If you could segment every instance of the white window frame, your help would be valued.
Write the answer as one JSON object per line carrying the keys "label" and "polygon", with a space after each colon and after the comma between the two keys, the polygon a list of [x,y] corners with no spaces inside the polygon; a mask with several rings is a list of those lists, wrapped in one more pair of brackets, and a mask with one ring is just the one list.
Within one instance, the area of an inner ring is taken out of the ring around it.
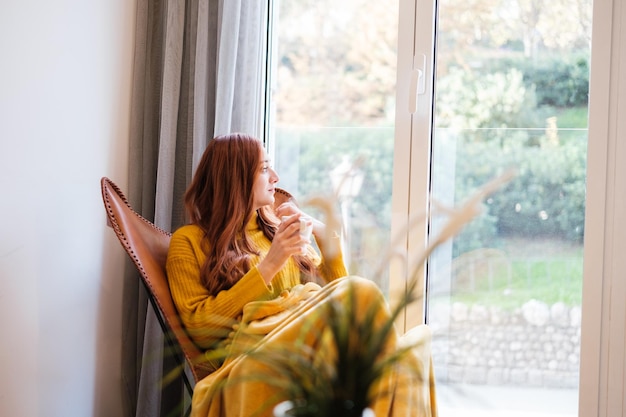
{"label": "white window frame", "polygon": [[592,48],[589,115],[589,135],[587,169],[587,192],[585,232],[583,297],[582,314],[579,416],[621,417],[626,414],[625,356],[626,317],[626,218],[623,213],[626,208],[626,150],[623,145],[626,134],[626,120],[623,115],[626,104],[626,67],[620,60],[620,53],[626,54],[626,33],[621,29],[626,28],[626,9],[619,0],[595,0],[593,10]]}
{"label": "white window frame", "polygon": [[[620,61],[620,53],[626,54],[626,12],[620,0],[595,0],[593,7],[593,23],[589,115],[589,132],[587,170],[587,198],[586,205],[579,399],[579,417],[626,417],[626,215],[626,117],[618,115],[619,110],[626,108],[626,64]],[[433,0],[401,0],[397,94],[396,139],[397,152],[394,164],[394,206],[393,219],[397,231],[403,227],[411,216],[428,209],[431,153],[430,145],[432,112],[432,65],[435,25],[433,17]],[[414,115],[408,117],[401,111],[409,102],[411,75],[423,53],[426,58],[426,97],[420,96]],[[414,230],[406,238],[408,254],[417,253],[425,247],[427,230],[425,226],[421,235]]]}
{"label": "white window frame", "polygon": [[[434,56],[435,1],[399,0],[399,22],[394,159],[393,164],[394,169],[392,195],[391,237],[395,237],[405,232],[406,251],[408,255],[406,261],[393,260],[390,269],[390,295],[394,303],[393,295],[399,293],[409,278],[405,272],[415,270],[418,261],[409,255],[422,254],[426,248],[428,231],[426,222],[415,223],[415,219],[428,214],[430,187],[432,119]],[[426,321],[426,303],[413,303],[406,309],[405,314],[398,326],[405,331]],[[417,91],[415,84],[420,76],[423,81],[423,90]],[[425,283],[426,268],[419,272]],[[423,285],[422,292],[427,303],[426,289]]]}
{"label": "white window frame", "polygon": [[[626,118],[617,112],[626,108],[626,64],[620,61],[620,53],[626,54],[626,30],[626,9],[619,0],[595,0],[593,7],[593,24],[589,116],[589,135],[587,169],[587,200],[586,204],[579,401],[579,417],[622,417],[626,415],[626,217],[626,140]],[[409,90],[414,61],[421,61],[421,54],[425,55],[426,69],[432,71],[432,52],[434,25],[433,0],[400,0],[400,22],[397,92],[396,139],[396,153],[394,157],[392,236],[403,227],[411,216],[428,209],[430,159],[430,138],[432,101],[419,98],[415,114],[400,111],[409,105]],[[406,238],[407,253],[415,253],[426,246],[426,226],[421,230],[413,230]],[[432,74],[426,73],[426,94],[433,94]],[[432,24],[415,24],[417,17],[425,17]],[[408,265],[392,265],[396,272],[408,269]],[[266,144],[271,154],[273,144],[269,143],[266,130]],[[422,310],[412,317],[424,317]],[[411,167],[420,167],[419,172]]]}

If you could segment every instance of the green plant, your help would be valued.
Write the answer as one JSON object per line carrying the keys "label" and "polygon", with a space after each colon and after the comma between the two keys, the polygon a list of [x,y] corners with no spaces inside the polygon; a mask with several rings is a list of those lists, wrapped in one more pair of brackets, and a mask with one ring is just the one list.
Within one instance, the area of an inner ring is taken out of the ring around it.
{"label": "green plant", "polygon": [[[385,346],[390,335],[394,330],[393,324],[402,308],[394,309],[388,320],[379,327],[374,323],[377,313],[374,308],[368,309],[364,317],[359,317],[356,311],[354,291],[349,291],[347,300],[340,303],[337,299],[323,305],[318,312],[320,322],[328,324],[324,330],[307,328],[303,329],[302,337],[293,344],[275,350],[260,352],[260,359],[268,365],[270,381],[286,393],[293,402],[292,415],[301,417],[330,416],[361,417],[364,410],[371,405],[371,389],[391,367],[400,362],[412,350],[413,346],[405,346],[390,352],[385,352]],[[328,357],[310,348],[303,340],[305,335],[315,331],[318,338],[331,338],[336,349],[333,356]],[[411,294],[403,303],[414,302],[415,296]],[[417,374],[419,369],[404,369],[404,371]]]}
{"label": "green plant", "polygon": [[[387,318],[381,323],[377,321],[381,307],[380,302],[358,307],[354,289],[350,287],[346,298],[341,301],[332,299],[319,307],[315,313],[316,320],[310,321],[310,325],[301,329],[300,337],[291,343],[276,346],[271,349],[251,349],[244,354],[263,365],[263,372],[246,377],[259,378],[276,387],[292,402],[291,415],[302,417],[336,416],[359,417],[373,403],[372,390],[389,371],[398,370],[400,364],[409,366],[400,371],[414,376],[419,375],[418,365],[405,360],[416,346],[410,343],[389,349],[388,342],[398,318],[411,304],[422,299],[422,295],[419,291],[421,280],[418,272],[433,250],[456,234],[472,219],[482,211],[482,201],[503,183],[511,178],[512,173],[508,172],[483,186],[470,196],[459,209],[450,209],[437,205],[437,210],[448,218],[438,235],[418,258],[417,267],[409,273],[406,290],[398,302],[391,307]],[[316,351],[306,342],[311,339],[324,339],[334,347],[330,352]],[[319,207],[329,218],[333,216],[329,199],[317,198],[310,202],[324,203]],[[425,220],[425,215],[412,220],[407,227],[411,228]],[[391,248],[386,258],[389,262],[396,252]],[[245,383],[245,379],[234,383]],[[326,324],[319,327],[314,324]]]}

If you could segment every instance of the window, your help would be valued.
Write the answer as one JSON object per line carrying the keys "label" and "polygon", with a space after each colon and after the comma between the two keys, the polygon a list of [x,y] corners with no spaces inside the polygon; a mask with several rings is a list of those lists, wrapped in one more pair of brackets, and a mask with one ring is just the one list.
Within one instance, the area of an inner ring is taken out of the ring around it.
{"label": "window", "polygon": [[344,226],[344,249],[351,273],[374,278],[383,289],[388,287],[386,267],[379,274],[381,255],[388,247],[391,218],[391,200],[393,168],[398,4],[394,1],[373,2],[365,0],[336,1],[330,0],[300,1],[285,0],[274,2],[272,20],[273,36],[270,72],[271,93],[269,121],[269,137],[281,185],[302,200],[319,194],[328,195],[330,191],[337,194]]}
{"label": "window", "polygon": [[329,1],[283,0],[274,3],[269,136],[282,186],[303,198],[333,189],[333,175],[363,158],[354,171],[354,187],[347,187],[340,200],[351,272],[375,279],[387,293],[404,283],[394,273],[376,274],[382,256],[411,216],[431,212],[430,223],[404,236],[409,253],[418,253],[439,229],[442,221],[432,210],[432,198],[449,206],[461,204],[473,190],[511,166],[517,169],[517,177],[485,201],[485,212],[433,255],[427,266],[428,308],[412,316],[418,323],[425,314],[435,333],[433,348],[441,416],[469,415],[517,416],[532,412],[547,416],[577,416],[584,227],[591,16],[591,1],[563,0],[550,3],[519,0],[431,1]]}
{"label": "window", "polygon": [[[501,416],[538,413],[577,416],[578,401],[586,171],[591,1],[563,0],[554,2],[506,1],[447,1],[438,2],[431,149],[432,162],[430,184],[432,198],[449,206],[460,205],[477,187],[512,167],[518,172],[513,180],[485,201],[484,212],[430,258],[428,272],[430,293],[428,319],[435,332],[433,351],[441,394],[455,398],[449,403],[441,402],[447,416],[463,415],[468,410],[480,410]],[[432,216],[430,234],[439,233],[439,218]]]}

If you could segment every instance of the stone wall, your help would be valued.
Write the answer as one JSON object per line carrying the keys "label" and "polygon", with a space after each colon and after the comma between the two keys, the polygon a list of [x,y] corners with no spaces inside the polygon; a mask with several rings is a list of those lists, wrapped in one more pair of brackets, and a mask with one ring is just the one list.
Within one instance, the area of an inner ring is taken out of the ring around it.
{"label": "stone wall", "polygon": [[561,388],[573,388],[578,386],[579,353],[581,312],[580,307],[568,307],[562,303],[551,305],[531,300],[515,311],[509,312],[477,305],[455,303],[449,308],[433,307],[430,322],[434,335],[432,348],[437,378],[441,382]]}

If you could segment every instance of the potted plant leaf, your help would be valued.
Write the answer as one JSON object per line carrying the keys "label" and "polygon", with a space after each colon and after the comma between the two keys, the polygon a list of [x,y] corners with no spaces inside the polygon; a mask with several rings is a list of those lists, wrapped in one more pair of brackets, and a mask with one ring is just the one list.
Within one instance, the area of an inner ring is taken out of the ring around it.
{"label": "potted plant leaf", "polygon": [[[300,335],[294,341],[262,350],[251,349],[244,354],[264,364],[263,372],[249,374],[246,378],[258,378],[275,387],[286,400],[279,403],[274,410],[275,417],[356,417],[373,416],[374,395],[381,392],[380,387],[392,375],[404,384],[428,384],[420,362],[412,359],[414,350],[419,348],[420,339],[389,347],[390,335],[396,331],[394,325],[409,305],[422,300],[422,294],[418,290],[420,281],[418,272],[435,248],[456,234],[481,211],[483,199],[512,177],[512,172],[508,172],[480,188],[461,208],[449,209],[436,205],[435,209],[447,215],[447,220],[440,234],[434,238],[420,256],[415,268],[409,275],[406,289],[395,305],[390,307],[384,323],[374,323],[380,316],[376,310],[378,303],[363,307],[356,304],[356,297],[349,296],[339,301],[333,299],[316,309],[320,319],[310,322],[326,324],[300,329]],[[325,212],[327,222],[334,222],[331,199],[316,198],[307,202],[315,204]],[[311,339],[320,340],[332,349],[317,349],[309,343]],[[411,222],[407,228],[426,220],[424,214]],[[390,251],[386,259],[387,266],[394,252]],[[232,380],[228,383],[246,382]]]}

